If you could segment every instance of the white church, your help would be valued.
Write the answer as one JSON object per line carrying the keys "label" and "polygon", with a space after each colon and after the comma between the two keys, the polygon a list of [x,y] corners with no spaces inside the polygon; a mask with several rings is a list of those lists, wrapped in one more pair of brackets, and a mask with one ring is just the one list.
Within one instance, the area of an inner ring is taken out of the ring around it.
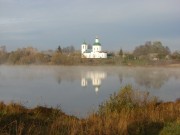
{"label": "white church", "polygon": [[107,58],[107,53],[102,51],[101,43],[99,41],[98,37],[96,37],[95,42],[92,47],[92,49],[89,49],[87,44],[86,43],[85,41],[81,46],[81,57],[84,58]]}

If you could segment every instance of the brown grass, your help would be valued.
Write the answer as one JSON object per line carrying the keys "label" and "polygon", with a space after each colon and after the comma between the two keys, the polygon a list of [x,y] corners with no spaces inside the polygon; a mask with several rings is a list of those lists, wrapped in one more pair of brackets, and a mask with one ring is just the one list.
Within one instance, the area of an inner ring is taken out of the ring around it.
{"label": "brown grass", "polygon": [[[88,117],[84,119],[79,119],[73,116],[69,116],[64,113],[59,109],[50,108],[44,107],[39,106],[33,109],[28,109],[19,104],[12,103],[8,104],[0,103],[0,134],[13,135],[24,135],[28,134],[35,135],[47,135],[45,134],[54,135],[118,135],[140,135],[150,135],[163,134],[171,130],[172,126],[176,126],[175,130],[179,131],[180,127],[180,101],[178,100],[175,102],[162,102],[158,101],[156,97],[151,97],[149,93],[144,92],[134,91],[131,86],[127,86],[122,88],[120,92],[111,96],[109,100],[100,105],[99,110]],[[175,123],[169,125],[166,123]],[[165,128],[164,132],[160,132]]]}

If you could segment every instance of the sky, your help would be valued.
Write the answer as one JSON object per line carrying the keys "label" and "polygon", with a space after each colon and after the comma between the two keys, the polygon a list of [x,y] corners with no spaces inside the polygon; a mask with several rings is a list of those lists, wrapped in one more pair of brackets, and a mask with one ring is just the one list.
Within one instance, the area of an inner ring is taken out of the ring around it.
{"label": "sky", "polygon": [[108,0],[0,0],[0,46],[5,45],[9,51],[19,48],[31,46],[36,48],[39,50],[45,50],[50,49],[55,50],[58,46],[65,47],[72,45],[78,50],[80,49],[81,45],[84,41],[92,45],[96,36],[98,36],[102,45],[102,49],[108,51],[115,51],[121,49],[128,51],[132,51],[135,47],[143,44],[147,41],[161,41],[164,46],[168,46],[172,51],[176,50],[180,50],[180,0]]}

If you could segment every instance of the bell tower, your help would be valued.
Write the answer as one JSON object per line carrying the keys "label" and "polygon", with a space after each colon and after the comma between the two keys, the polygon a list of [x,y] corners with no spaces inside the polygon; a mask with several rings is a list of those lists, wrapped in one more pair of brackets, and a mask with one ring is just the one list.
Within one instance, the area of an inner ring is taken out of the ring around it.
{"label": "bell tower", "polygon": [[87,50],[88,46],[85,41],[84,41],[82,45],[81,46],[81,52],[82,54]]}

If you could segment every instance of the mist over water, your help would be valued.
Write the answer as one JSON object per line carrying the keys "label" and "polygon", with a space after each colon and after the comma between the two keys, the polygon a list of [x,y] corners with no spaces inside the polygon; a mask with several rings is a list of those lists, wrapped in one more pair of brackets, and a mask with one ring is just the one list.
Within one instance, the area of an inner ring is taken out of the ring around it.
{"label": "mist over water", "polygon": [[105,67],[97,67],[89,66],[91,67],[71,66],[0,66],[0,100],[7,103],[12,101],[19,102],[28,107],[34,107],[38,105],[43,105],[57,107],[55,106],[60,106],[63,111],[67,113],[82,117],[86,116],[87,114],[97,110],[99,104],[100,104],[109,98],[110,94],[112,94],[119,91],[121,87],[122,87],[130,83],[135,89],[145,91],[149,91],[151,95],[157,96],[160,100],[167,101],[173,101],[180,98],[180,72],[179,68],[164,68],[160,67],[156,68],[128,67],[113,67],[109,66]]}

